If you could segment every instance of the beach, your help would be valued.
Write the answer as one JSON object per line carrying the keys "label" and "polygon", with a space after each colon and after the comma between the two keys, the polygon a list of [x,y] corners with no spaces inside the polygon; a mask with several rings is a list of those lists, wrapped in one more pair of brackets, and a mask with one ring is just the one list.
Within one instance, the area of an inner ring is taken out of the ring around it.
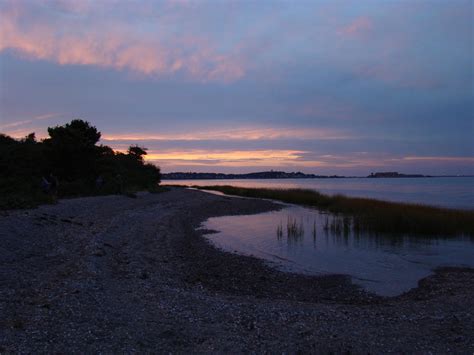
{"label": "beach", "polygon": [[420,281],[418,288],[396,297],[388,298],[369,293],[353,284],[346,275],[311,276],[285,273],[272,268],[259,259],[220,251],[208,243],[199,227],[208,217],[259,213],[281,208],[280,204],[258,199],[234,198],[179,187],[160,193],[138,193],[136,198],[115,195],[60,200],[56,205],[44,205],[35,209],[0,212],[0,285],[0,352],[36,353],[41,352],[233,352],[341,352],[368,353],[395,352],[470,353],[474,352],[474,270],[458,268],[439,269],[432,275]]}

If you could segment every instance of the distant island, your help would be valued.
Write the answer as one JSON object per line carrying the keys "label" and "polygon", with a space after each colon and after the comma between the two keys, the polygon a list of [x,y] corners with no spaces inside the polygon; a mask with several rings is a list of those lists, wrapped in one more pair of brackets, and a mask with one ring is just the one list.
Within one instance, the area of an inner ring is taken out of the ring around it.
{"label": "distant island", "polygon": [[345,176],[332,175],[330,176],[325,175],[307,174],[300,172],[267,171],[265,172],[260,172],[241,174],[206,173],[186,172],[179,172],[165,173],[161,175],[162,180],[187,180],[230,179],[300,179],[323,178],[345,178]]}
{"label": "distant island", "polygon": [[[239,174],[209,173],[187,172],[179,172],[163,173],[161,176],[163,180],[196,180],[241,179],[318,179],[341,178],[356,178],[357,176],[325,175],[312,174],[308,174],[301,172],[294,172],[274,171],[269,171]],[[468,177],[473,175],[440,175],[406,174],[395,172],[373,172],[365,178],[422,178],[445,177]],[[364,178],[362,176],[358,176],[360,178]]]}
{"label": "distant island", "polygon": [[377,173],[372,173],[368,176],[366,177],[371,178],[416,178],[431,177],[433,176],[418,174],[403,174],[396,172],[375,172]]}

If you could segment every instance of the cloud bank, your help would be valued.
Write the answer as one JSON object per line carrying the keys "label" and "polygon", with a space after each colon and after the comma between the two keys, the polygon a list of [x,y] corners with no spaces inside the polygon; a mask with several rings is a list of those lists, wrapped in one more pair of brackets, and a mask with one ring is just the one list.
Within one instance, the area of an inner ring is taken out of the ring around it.
{"label": "cloud bank", "polygon": [[[28,2],[7,1],[2,7],[2,20],[0,24],[0,51],[12,50],[27,58],[53,61],[61,65],[88,65],[121,70],[129,70],[143,75],[156,77],[176,74],[202,81],[218,81],[227,82],[237,80],[244,75],[245,69],[236,56],[219,50],[208,39],[192,33],[166,33],[141,31],[122,21],[107,21],[89,26],[87,19],[97,6],[82,1],[60,2],[39,2],[35,7],[43,16],[38,19],[32,8],[24,8]],[[52,21],[48,21],[54,14],[54,8],[62,13]],[[115,5],[111,1],[109,6]]]}

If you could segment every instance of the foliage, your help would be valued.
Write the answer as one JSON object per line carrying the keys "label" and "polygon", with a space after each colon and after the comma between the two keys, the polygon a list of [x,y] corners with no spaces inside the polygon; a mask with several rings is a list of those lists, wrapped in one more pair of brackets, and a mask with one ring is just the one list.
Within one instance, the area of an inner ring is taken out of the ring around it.
{"label": "foliage", "polygon": [[95,145],[99,140],[101,135],[96,128],[91,126],[88,122],[76,119],[65,125],[48,128],[49,137],[42,142],[46,147],[47,158],[51,163],[56,175],[62,180],[72,181],[80,179],[85,176],[92,177],[98,173],[98,168],[97,163],[99,155],[99,151]]}
{"label": "foliage", "polygon": [[[161,177],[159,168],[151,164],[145,163],[143,158],[146,153],[146,148],[135,146],[130,147],[126,153],[116,152],[110,147],[103,145],[98,145],[101,135],[96,128],[86,121],[76,119],[62,126],[48,128],[49,137],[40,142],[36,140],[34,133],[30,134],[23,139],[18,140],[0,133],[0,209],[26,207],[31,207],[39,203],[52,202],[58,197],[64,197],[131,192],[143,189],[157,189]],[[45,191],[45,179],[50,184],[49,189]]]}
{"label": "foliage", "polygon": [[340,213],[351,216],[356,217],[357,228],[375,232],[392,233],[409,233],[429,235],[454,235],[463,234],[474,236],[474,211],[449,209],[415,204],[390,202],[364,198],[349,197],[341,195],[325,195],[313,190],[299,189],[280,189],[246,188],[227,186],[192,186],[199,189],[220,191],[226,194],[248,197],[273,199],[284,202],[316,207],[336,214]]}

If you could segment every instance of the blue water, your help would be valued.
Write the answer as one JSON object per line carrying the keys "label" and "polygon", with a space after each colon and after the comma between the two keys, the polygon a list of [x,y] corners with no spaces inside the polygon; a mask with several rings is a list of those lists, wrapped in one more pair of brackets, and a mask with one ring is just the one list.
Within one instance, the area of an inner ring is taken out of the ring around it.
{"label": "blue water", "polygon": [[[428,238],[410,235],[377,235],[365,232],[356,233],[352,230],[336,231],[325,228],[327,218],[330,224],[334,217],[314,209],[288,205],[283,210],[251,215],[216,217],[208,219],[201,227],[218,232],[206,236],[214,245],[227,251],[258,257],[268,261],[271,265],[286,271],[318,275],[325,274],[345,274],[352,277],[353,282],[377,294],[389,296],[397,295],[417,286],[419,280],[431,274],[434,268],[445,266],[461,266],[474,267],[474,239],[462,236],[447,238],[440,236]],[[300,232],[297,236],[288,234],[287,224],[294,220]]]}
{"label": "blue water", "polygon": [[444,178],[380,178],[376,179],[358,178],[324,179],[264,179],[222,180],[165,180],[164,184],[195,185],[207,186],[212,185],[229,185],[243,187],[293,188],[313,189],[323,193],[332,194],[343,194],[348,196],[365,197],[391,201],[417,203],[453,208],[474,209],[474,177],[449,177]]}

